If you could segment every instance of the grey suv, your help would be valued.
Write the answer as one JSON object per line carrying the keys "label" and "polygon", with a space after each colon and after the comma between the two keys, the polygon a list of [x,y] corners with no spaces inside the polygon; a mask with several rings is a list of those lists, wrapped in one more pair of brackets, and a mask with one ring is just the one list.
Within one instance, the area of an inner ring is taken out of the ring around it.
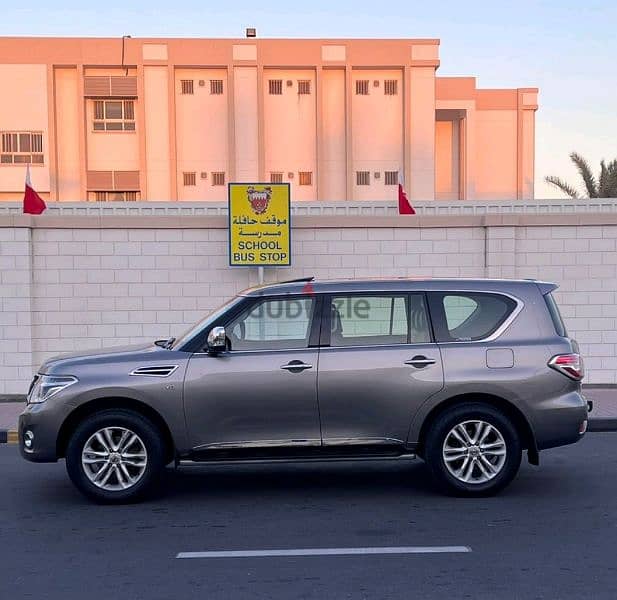
{"label": "grey suv", "polygon": [[553,296],[554,284],[528,280],[407,279],[315,281],[310,278],[252,288],[239,294],[179,338],[149,344],[53,358],[44,364],[30,386],[27,406],[19,421],[20,450],[27,460],[46,463],[65,457],[69,477],[86,496],[104,502],[120,502],[142,497],[166,464],[184,461],[235,461],[399,459],[422,457],[442,490],[459,495],[485,495],[497,492],[513,480],[525,449],[532,464],[539,464],[539,450],[579,441],[587,428],[588,406],[581,393],[583,366],[576,341],[568,337]]}

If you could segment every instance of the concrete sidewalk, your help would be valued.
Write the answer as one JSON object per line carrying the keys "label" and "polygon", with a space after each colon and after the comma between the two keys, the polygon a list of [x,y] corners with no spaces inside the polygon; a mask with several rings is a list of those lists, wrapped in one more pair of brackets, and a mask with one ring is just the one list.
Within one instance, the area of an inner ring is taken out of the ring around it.
{"label": "concrete sidewalk", "polygon": [[[608,431],[617,430],[617,388],[604,387],[606,388],[593,387],[584,389],[584,394],[586,398],[593,401],[594,405],[592,413],[590,415],[590,431]],[[2,433],[17,430],[17,417],[24,408],[26,403],[20,402],[0,402],[0,441],[7,436]]]}

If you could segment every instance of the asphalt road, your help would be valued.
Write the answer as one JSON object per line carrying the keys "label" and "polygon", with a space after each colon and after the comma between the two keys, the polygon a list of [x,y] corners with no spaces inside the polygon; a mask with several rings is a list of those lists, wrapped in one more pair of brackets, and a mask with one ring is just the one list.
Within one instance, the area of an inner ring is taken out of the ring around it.
{"label": "asphalt road", "polygon": [[[478,500],[448,498],[436,495],[423,463],[350,463],[293,465],[196,467],[166,472],[156,498],[139,505],[109,507],[90,504],[73,489],[65,474],[64,464],[35,465],[22,461],[15,446],[0,446],[0,598],[189,600],[238,599],[360,599],[419,598],[522,599],[617,598],[617,468],[616,433],[591,433],[578,445],[544,452],[540,469],[525,464],[515,482],[499,497]],[[469,546],[472,552],[461,554],[432,554],[176,559],[178,552],[349,547],[371,548],[389,546]]]}

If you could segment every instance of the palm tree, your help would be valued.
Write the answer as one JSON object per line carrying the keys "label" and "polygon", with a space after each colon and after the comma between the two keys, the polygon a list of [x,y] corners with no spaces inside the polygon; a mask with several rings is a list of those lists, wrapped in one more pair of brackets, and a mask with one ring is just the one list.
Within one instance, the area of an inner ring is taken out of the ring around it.
{"label": "palm tree", "polygon": [[[588,163],[583,157],[572,151],[570,158],[576,167],[583,180],[586,194],[590,198],[617,198],[617,159],[607,164],[602,159],[599,177],[595,178]],[[575,188],[557,176],[546,176],[544,181],[556,187],[573,199],[579,199],[579,194]]]}

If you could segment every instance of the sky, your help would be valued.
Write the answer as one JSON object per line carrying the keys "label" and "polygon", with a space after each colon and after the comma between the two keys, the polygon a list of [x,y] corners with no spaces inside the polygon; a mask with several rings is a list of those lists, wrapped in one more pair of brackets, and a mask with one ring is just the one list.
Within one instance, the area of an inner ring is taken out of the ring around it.
{"label": "sky", "polygon": [[10,3],[3,6],[0,16],[0,36],[121,36],[125,34],[135,37],[243,37],[245,26],[255,26],[259,37],[300,37],[437,38],[441,39],[439,76],[476,76],[478,87],[539,87],[539,109],[536,115],[536,198],[563,197],[560,193],[543,182],[544,175],[559,175],[580,188],[579,178],[568,157],[572,150],[585,156],[597,173],[600,160],[617,158],[617,80],[615,66],[617,51],[617,4],[614,0],[492,1],[457,0],[357,1],[313,0],[309,2],[273,1],[149,0],[105,0],[104,5],[73,0],[31,0],[26,4]]}

